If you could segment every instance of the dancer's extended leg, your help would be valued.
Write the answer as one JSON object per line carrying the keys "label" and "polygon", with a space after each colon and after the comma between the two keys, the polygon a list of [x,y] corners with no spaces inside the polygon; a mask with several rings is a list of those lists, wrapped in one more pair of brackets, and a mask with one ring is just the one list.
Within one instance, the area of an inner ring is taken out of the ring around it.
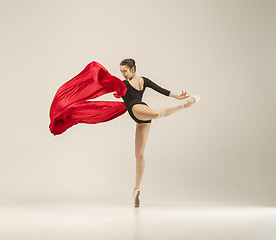
{"label": "dancer's extended leg", "polygon": [[166,107],[159,109],[160,112],[159,117],[163,117],[168,116],[174,113],[183,108],[186,108],[192,105],[195,101],[195,100],[196,99],[192,98],[188,100],[184,103],[174,105]]}
{"label": "dancer's extended leg", "polygon": [[141,104],[137,104],[132,107],[133,115],[134,113],[135,117],[141,120],[145,120],[154,119],[162,117],[168,116],[180,110],[181,109],[186,108],[192,105],[197,101],[199,101],[199,97],[194,97],[181,104],[177,104],[159,109],[160,110],[156,110],[152,109],[145,105]]}

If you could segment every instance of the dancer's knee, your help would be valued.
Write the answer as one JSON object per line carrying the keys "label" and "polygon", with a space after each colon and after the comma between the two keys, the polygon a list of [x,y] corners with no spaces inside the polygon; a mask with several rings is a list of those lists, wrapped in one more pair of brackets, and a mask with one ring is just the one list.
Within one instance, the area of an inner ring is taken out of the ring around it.
{"label": "dancer's knee", "polygon": [[144,153],[140,152],[135,152],[135,156],[136,160],[143,160],[144,158]]}
{"label": "dancer's knee", "polygon": [[155,110],[154,114],[154,118],[159,118],[163,116],[162,113],[162,111],[160,110]]}

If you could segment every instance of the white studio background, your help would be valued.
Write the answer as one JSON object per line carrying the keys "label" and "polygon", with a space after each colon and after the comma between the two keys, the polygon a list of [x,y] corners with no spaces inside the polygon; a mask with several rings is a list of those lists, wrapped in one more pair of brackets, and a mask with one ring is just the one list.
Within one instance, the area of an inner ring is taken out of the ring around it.
{"label": "white studio background", "polygon": [[[179,94],[183,89],[191,96],[199,94],[202,100],[189,108],[165,118],[153,120],[145,152],[145,169],[141,185],[143,192],[143,202],[167,201],[184,202],[235,202],[253,204],[274,205],[276,200],[275,181],[275,41],[275,16],[276,2],[267,0],[244,0],[150,1],[79,1],[0,1],[1,46],[1,125],[0,202],[59,201],[98,201],[132,203],[132,192],[135,181],[134,137],[136,124],[127,113],[109,122],[97,124],[77,124],[61,135],[55,136],[49,132],[49,113],[50,105],[58,88],[80,72],[90,61],[99,61],[111,74],[123,79],[118,65],[125,58],[133,58],[137,65],[137,75],[147,77],[161,86]],[[179,103],[177,100],[160,94],[148,88],[142,100],[155,109]],[[99,98],[105,100],[124,101],[109,94]]]}

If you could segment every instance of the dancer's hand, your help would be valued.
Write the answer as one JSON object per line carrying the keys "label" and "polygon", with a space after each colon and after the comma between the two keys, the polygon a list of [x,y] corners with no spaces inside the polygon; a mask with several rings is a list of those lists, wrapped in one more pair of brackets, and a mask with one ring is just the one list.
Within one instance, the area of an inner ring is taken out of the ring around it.
{"label": "dancer's hand", "polygon": [[188,96],[190,95],[186,95],[186,90],[184,94],[183,92],[184,92],[183,90],[181,94],[176,96],[176,98],[180,100],[183,99],[190,97]]}

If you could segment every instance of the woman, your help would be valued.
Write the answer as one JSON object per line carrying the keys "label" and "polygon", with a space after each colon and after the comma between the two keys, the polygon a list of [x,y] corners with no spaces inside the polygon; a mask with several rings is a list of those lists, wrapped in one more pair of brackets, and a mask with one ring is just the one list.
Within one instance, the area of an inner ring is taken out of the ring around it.
{"label": "woman", "polygon": [[124,59],[120,64],[120,70],[123,76],[126,80],[123,81],[127,88],[126,94],[122,97],[125,103],[127,109],[129,113],[133,120],[137,123],[136,127],[135,146],[136,168],[136,180],[134,189],[133,193],[134,203],[135,207],[139,207],[140,202],[139,198],[140,190],[140,185],[142,177],[144,170],[145,163],[144,156],[144,151],[148,137],[149,132],[151,125],[151,120],[154,119],[171,115],[172,114],[181,109],[189,107],[200,99],[198,95],[194,97],[183,103],[170,106],[166,107],[156,110],[149,108],[145,102],[142,102],[142,97],[146,87],[149,87],[164,95],[175,98],[180,100],[190,97],[186,96],[186,92],[179,95],[160,87],[149,79],[145,77],[140,77],[135,74],[136,70],[135,61],[132,59]]}
{"label": "woman", "polygon": [[[139,203],[140,185],[145,165],[144,156],[144,151],[150,128],[152,119],[168,116],[181,109],[186,108],[192,105],[200,99],[198,95],[190,99],[183,103],[162,108],[158,110],[154,110],[148,107],[146,103],[141,100],[146,87],[150,87],[160,93],[181,100],[189,97],[186,92],[179,95],[160,87],[156,83],[145,77],[140,77],[136,75],[136,68],[134,59],[125,59],[120,64],[120,71],[126,80],[122,80],[110,74],[104,66],[94,60],[86,66],[80,73],[62,85],[57,91],[52,102],[49,113],[50,119],[49,129],[52,134],[59,135],[66,131],[69,128],[79,123],[95,124],[109,121],[122,115],[127,111],[135,122],[137,123],[135,141],[136,173],[136,181],[133,193],[135,207],[139,207]],[[125,102],[113,101],[86,101],[114,91],[114,97],[118,98],[122,97]]]}

